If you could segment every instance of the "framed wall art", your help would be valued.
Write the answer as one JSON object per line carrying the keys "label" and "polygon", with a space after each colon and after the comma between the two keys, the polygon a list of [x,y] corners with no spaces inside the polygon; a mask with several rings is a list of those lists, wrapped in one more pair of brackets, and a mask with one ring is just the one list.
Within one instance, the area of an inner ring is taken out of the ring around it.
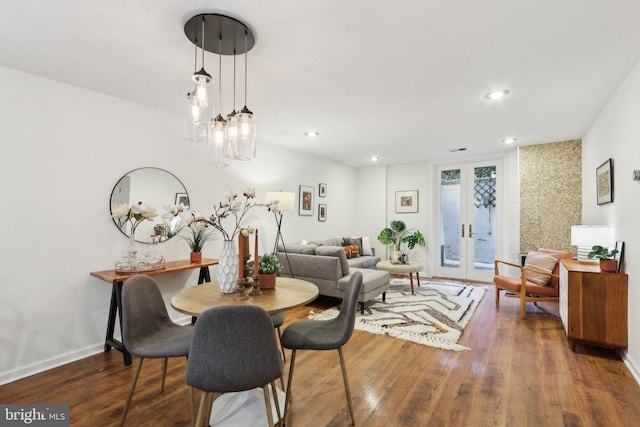
{"label": "framed wall art", "polygon": [[301,185],[299,187],[299,215],[308,216],[313,215],[314,191],[314,187]]}
{"label": "framed wall art", "polygon": [[614,189],[613,184],[613,172],[612,159],[610,158],[597,168],[596,173],[597,183],[596,187],[597,191],[597,204],[600,205],[613,202],[613,193]]}
{"label": "framed wall art", "polygon": [[325,204],[319,204],[318,207],[318,221],[326,221],[327,217],[327,205]]}
{"label": "framed wall art", "polygon": [[175,204],[178,205],[181,203],[183,204],[185,208],[189,208],[190,206],[189,198],[187,193],[176,193],[175,200]]}
{"label": "framed wall art", "polygon": [[395,199],[395,213],[418,213],[418,190],[412,190],[410,191],[397,191]]}
{"label": "framed wall art", "polygon": [[319,197],[326,197],[327,188],[327,184],[323,183],[320,183],[319,186],[319,191],[318,193]]}

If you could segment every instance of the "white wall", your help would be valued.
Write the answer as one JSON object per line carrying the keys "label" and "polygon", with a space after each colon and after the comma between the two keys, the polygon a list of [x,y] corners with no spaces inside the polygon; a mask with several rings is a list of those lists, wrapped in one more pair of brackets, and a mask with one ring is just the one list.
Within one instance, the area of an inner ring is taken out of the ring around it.
{"label": "white wall", "polygon": [[[246,185],[257,187],[259,202],[263,202],[265,191],[297,191],[300,184],[313,186],[317,195],[318,182],[327,183],[327,198],[315,200],[313,216],[303,217],[294,212],[285,214],[282,233],[287,241],[351,235],[356,225],[353,195],[357,193],[355,168],[290,151],[259,141],[257,161],[235,162],[227,169],[208,167],[205,145],[185,142],[182,137],[182,118],[126,101],[6,68],[0,67],[0,139],[3,151],[0,175],[5,203],[0,214],[4,240],[0,250],[0,384],[5,383],[101,351],[104,341],[111,288],[110,284],[89,276],[89,272],[112,269],[127,240],[115,227],[109,215],[109,197],[115,183],[128,171],[145,166],[164,168],[176,175],[188,190],[192,207],[204,214],[230,190],[241,192]],[[275,237],[275,221],[272,215],[256,207],[246,218],[246,223],[260,228],[260,246],[270,253]],[[197,270],[157,277],[167,304],[175,292],[197,282]],[[182,240],[173,239],[161,245],[167,260],[187,259],[188,248]],[[328,220],[322,223],[317,220],[317,203],[328,204]],[[205,249],[205,256],[217,258],[222,244],[218,242]],[[185,317],[170,309],[170,315],[179,321]]]}
{"label": "white wall", "polygon": [[[637,327],[640,322],[640,312],[637,308],[640,303],[640,289],[638,281],[640,274],[640,229],[638,225],[638,211],[640,211],[640,183],[632,181],[632,171],[640,168],[640,78],[640,63],[634,68],[595,121],[583,140],[583,152],[582,208],[584,224],[607,224],[615,227],[616,238],[625,242],[626,273],[629,277],[629,302],[628,306],[629,346],[623,357],[637,379],[640,383],[640,331]],[[598,206],[596,202],[595,174],[596,168],[609,158],[613,158],[614,184],[614,203]]]}
{"label": "white wall", "polygon": [[[387,225],[394,220],[401,220],[405,222],[408,228],[418,229],[424,235],[427,242],[426,247],[416,245],[409,255],[410,259],[422,264],[425,268],[418,274],[430,277],[433,271],[432,249],[437,247],[432,239],[435,234],[433,230],[434,198],[432,181],[433,167],[431,163],[415,163],[411,164],[388,166],[387,171],[387,204],[386,219]],[[395,192],[406,190],[418,190],[418,213],[395,213]],[[384,258],[383,253],[379,254]]]}

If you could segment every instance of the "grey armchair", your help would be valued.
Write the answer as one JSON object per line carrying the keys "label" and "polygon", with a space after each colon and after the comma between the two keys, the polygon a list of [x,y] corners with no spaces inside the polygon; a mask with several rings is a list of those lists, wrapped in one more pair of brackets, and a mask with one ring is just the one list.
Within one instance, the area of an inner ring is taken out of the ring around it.
{"label": "grey armchair", "polygon": [[353,332],[355,321],[357,300],[362,282],[362,276],[361,272],[354,272],[346,287],[340,311],[336,318],[328,320],[312,320],[295,322],[287,327],[282,334],[281,341],[284,347],[292,350],[287,388],[286,392],[284,416],[286,421],[290,414],[292,381],[297,350],[338,350],[349,411],[353,426],[355,421],[344,359],[342,350],[342,346],[349,340]]}

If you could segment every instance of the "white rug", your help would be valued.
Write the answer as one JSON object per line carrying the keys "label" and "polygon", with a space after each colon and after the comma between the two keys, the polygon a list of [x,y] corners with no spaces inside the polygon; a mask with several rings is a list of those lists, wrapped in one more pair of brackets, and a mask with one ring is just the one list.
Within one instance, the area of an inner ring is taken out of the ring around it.
{"label": "white rug", "polygon": [[[485,292],[486,288],[477,286],[468,286],[462,283],[453,281],[432,281],[422,280],[420,289],[414,279],[415,296],[411,292],[408,279],[392,279],[384,303],[381,295],[368,302],[367,306],[372,312],[361,315],[359,309],[356,318],[355,329],[376,334],[382,334],[420,344],[447,350],[460,351],[471,349],[457,343]],[[338,313],[338,307],[333,307],[319,314],[311,313],[309,317],[318,320],[334,318]]]}

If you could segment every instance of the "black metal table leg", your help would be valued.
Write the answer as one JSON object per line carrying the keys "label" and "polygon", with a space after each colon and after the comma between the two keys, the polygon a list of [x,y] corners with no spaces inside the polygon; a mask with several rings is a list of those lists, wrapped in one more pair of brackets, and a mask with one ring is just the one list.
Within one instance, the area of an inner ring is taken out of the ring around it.
{"label": "black metal table leg", "polygon": [[114,348],[122,352],[125,365],[132,365],[132,358],[130,353],[126,349],[122,342],[114,338],[114,334],[116,315],[118,316],[119,323],[122,331],[122,300],[121,298],[123,282],[119,281],[114,281],[112,287],[112,292],[106,338],[105,341],[105,352]]}

